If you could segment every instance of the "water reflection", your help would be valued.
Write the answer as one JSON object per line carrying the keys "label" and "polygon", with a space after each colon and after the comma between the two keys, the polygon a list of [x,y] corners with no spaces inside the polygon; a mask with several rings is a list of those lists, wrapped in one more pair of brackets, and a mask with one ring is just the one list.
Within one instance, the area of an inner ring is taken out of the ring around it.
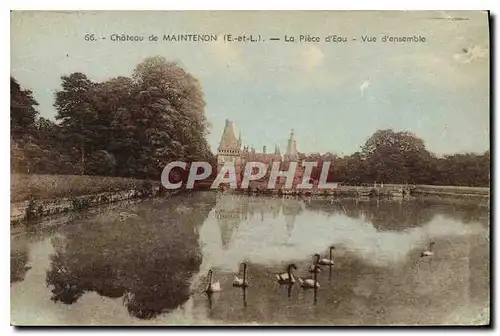
{"label": "water reflection", "polygon": [[[412,250],[426,248],[430,239],[454,235],[460,236],[483,229],[480,220],[468,225],[453,219],[457,215],[453,207],[433,206],[429,203],[414,201],[405,202],[344,200],[332,203],[327,200],[314,200],[308,203],[298,199],[269,198],[228,195],[219,195],[214,216],[209,216],[201,229],[204,260],[202,268],[214,267],[235,272],[240,262],[244,260],[265,264],[281,264],[286,261],[300,260],[318,253],[328,253],[328,248],[331,244],[338,245],[337,254],[352,254],[368,262],[386,266],[406,261]],[[483,212],[488,209],[475,206],[474,211]]]}
{"label": "water reflection", "polygon": [[114,298],[124,297],[123,301],[131,315],[141,318],[151,318],[163,312],[168,312],[188,300],[190,293],[190,278],[198,272],[201,259],[196,228],[201,225],[211,209],[207,198],[193,196],[186,203],[174,198],[171,202],[145,205],[128,209],[127,213],[109,214],[74,223],[52,240],[55,252],[51,259],[46,278],[47,284],[53,286],[51,299],[57,302],[71,304],[77,301],[85,292],[94,291],[103,296]]}
{"label": "water reflection", "polygon": [[11,249],[11,255],[10,259],[11,265],[11,283],[18,282],[24,280],[25,275],[27,271],[32,268],[28,265],[29,259],[28,249],[27,245],[24,245],[15,249]]}
{"label": "water reflection", "polygon": [[405,230],[411,227],[416,227],[428,222],[437,215],[441,215],[448,218],[459,220],[466,223],[473,221],[488,225],[489,221],[488,203],[484,202],[477,202],[454,200],[447,200],[431,198],[417,198],[419,199],[401,200],[397,201],[390,199],[363,200],[347,199],[340,200],[330,199],[331,200],[319,199],[315,200],[307,204],[307,209],[324,212],[326,214],[343,214],[354,219],[361,219],[371,222],[376,229],[380,230]]}
{"label": "water reflection", "polygon": [[240,224],[245,221],[258,221],[263,222],[271,219],[274,221],[281,220],[280,215],[285,219],[286,224],[287,236],[289,237],[293,231],[296,217],[304,210],[305,204],[301,201],[294,199],[263,197],[249,197],[245,195],[238,195],[218,194],[214,211],[215,217],[220,230],[222,246],[224,250],[229,248],[235,232],[239,230]]}
{"label": "water reflection", "polygon": [[[26,233],[29,239],[13,239],[11,251],[11,289],[13,320],[18,323],[51,324],[275,324],[435,324],[474,321],[487,319],[489,298],[489,235],[488,208],[479,204],[460,204],[423,200],[395,202],[388,201],[279,198],[221,194],[206,192],[149,201],[92,214],[82,214],[44,236],[36,231]],[[296,277],[310,278],[311,257],[317,252],[327,259],[332,243],[334,266],[322,266],[323,272],[318,275],[319,288],[306,290],[297,285],[278,285],[275,277],[291,263],[298,265]],[[236,288],[231,285],[243,262],[248,264],[248,287]],[[219,281],[222,291],[208,296],[204,293],[209,268],[214,270],[214,282]],[[419,256],[435,240],[434,257],[424,260]]]}

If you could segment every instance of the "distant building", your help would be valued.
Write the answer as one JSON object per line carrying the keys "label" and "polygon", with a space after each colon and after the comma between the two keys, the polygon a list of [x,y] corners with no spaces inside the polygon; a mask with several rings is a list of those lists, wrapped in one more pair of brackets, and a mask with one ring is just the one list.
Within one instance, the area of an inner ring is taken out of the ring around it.
{"label": "distant building", "polygon": [[[294,185],[301,183],[303,174],[303,170],[299,153],[297,147],[294,131],[292,130],[287,143],[287,149],[285,155],[281,155],[279,146],[275,144],[273,152],[267,152],[266,146],[263,146],[262,152],[257,152],[254,148],[247,145],[243,146],[240,132],[238,139],[236,135],[235,125],[234,121],[226,120],[225,126],[217,153],[217,172],[219,172],[223,165],[228,162],[232,162],[234,164],[239,183],[247,162],[261,162],[267,165],[269,174],[273,162],[280,162],[282,166],[281,170],[288,169],[288,162],[298,162],[297,169],[294,180]],[[277,186],[284,183],[284,179],[278,178]]]}

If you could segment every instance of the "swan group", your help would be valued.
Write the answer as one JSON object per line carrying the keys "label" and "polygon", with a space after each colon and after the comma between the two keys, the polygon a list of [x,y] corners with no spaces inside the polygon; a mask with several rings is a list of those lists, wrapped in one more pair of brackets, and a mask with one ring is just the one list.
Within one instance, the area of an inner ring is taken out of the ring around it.
{"label": "swan group", "polygon": [[[312,265],[308,269],[309,273],[314,274],[312,278],[294,277],[294,271],[298,269],[294,263],[288,264],[286,268],[286,272],[275,274],[275,278],[278,284],[285,284],[291,286],[297,282],[303,288],[319,288],[320,285],[317,279],[317,276],[322,270],[319,265],[328,266],[334,266],[333,253],[334,246],[330,246],[330,252],[329,259],[321,257],[318,253],[314,254],[314,260]],[[242,267],[242,273],[241,278],[238,273],[234,278],[232,285],[233,287],[246,288],[250,285],[247,278],[247,262],[240,263],[240,270]],[[219,281],[213,281],[213,270],[209,269],[207,276],[207,281],[205,293],[210,294],[221,291],[221,286]]]}
{"label": "swan group", "polygon": [[[307,271],[313,274],[312,277],[305,278],[301,277],[295,277],[294,272],[299,268],[293,263],[288,264],[285,272],[275,274],[275,279],[278,284],[283,285],[288,285],[290,290],[296,282],[302,288],[307,289],[314,288],[315,290],[320,287],[318,280],[318,275],[322,270],[320,266],[330,266],[330,276],[331,274],[331,268],[334,264],[333,255],[334,246],[330,246],[329,251],[329,258],[321,258],[321,255],[317,253],[313,255],[313,264],[308,267]],[[242,271],[241,278],[239,272],[234,278],[231,286],[245,289],[250,285],[247,278],[248,268],[246,261],[240,264],[240,271],[242,267]],[[213,276],[213,271],[211,268],[208,272],[207,283],[205,291],[209,295],[213,293],[221,291],[221,286],[219,281],[214,281]],[[434,242],[430,242],[428,250],[421,252],[420,257],[432,257],[434,254],[433,250]],[[315,301],[316,299],[316,291],[315,293]]]}

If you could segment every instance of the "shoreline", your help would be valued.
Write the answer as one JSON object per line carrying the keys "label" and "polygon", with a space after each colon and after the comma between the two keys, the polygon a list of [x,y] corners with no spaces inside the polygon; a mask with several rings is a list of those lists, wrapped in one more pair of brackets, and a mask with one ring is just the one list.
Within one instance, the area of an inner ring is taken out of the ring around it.
{"label": "shoreline", "polygon": [[15,227],[23,224],[57,215],[61,215],[71,213],[75,213],[82,210],[96,208],[100,206],[116,204],[125,201],[137,201],[159,197],[165,197],[172,196],[180,191],[165,192],[157,186],[145,189],[133,189],[113,192],[109,192],[68,197],[45,199],[34,199],[16,202],[11,202],[11,208],[10,217],[11,227]]}
{"label": "shoreline", "polygon": [[[294,191],[284,192],[280,190],[239,190],[221,191],[225,193],[271,196],[287,198],[292,197],[308,197],[322,199],[358,199],[362,200],[381,199],[408,200],[429,197],[436,197],[442,199],[457,199],[488,200],[490,196],[490,188],[484,187],[425,186],[417,185],[405,192],[398,188],[393,186],[386,188],[378,188],[346,186],[334,190],[304,191],[298,192]],[[117,203],[128,200],[140,200],[166,196],[173,196],[185,190],[183,189],[171,191],[162,190],[158,185],[147,188],[126,190],[74,196],[45,199],[34,199],[15,202],[11,202],[11,213],[10,217],[11,227],[56,215],[71,213],[104,205]],[[192,190],[204,192],[209,190]]]}

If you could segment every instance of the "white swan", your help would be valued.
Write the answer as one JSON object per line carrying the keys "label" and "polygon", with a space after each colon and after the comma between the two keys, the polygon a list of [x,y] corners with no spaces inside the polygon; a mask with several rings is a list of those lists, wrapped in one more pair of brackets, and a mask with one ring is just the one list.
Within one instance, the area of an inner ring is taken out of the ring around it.
{"label": "white swan", "polygon": [[298,280],[299,283],[301,287],[306,288],[319,288],[320,286],[319,282],[317,280],[318,266],[317,268],[316,266],[315,271],[313,271],[314,275],[314,277],[313,279],[307,278],[309,279],[303,279],[299,277]]}
{"label": "white swan", "polygon": [[334,246],[330,246],[329,251],[330,252],[329,259],[324,258],[317,261],[319,262],[316,262],[320,265],[325,265],[329,266],[334,265],[333,256],[333,249],[335,248]]}
{"label": "white swan", "polygon": [[317,272],[321,272],[323,270],[317,265],[319,265],[320,259],[320,255],[316,253],[313,257],[314,257],[313,265],[312,263],[308,270],[311,273],[315,272],[315,269]]}
{"label": "white swan", "polygon": [[434,252],[433,254],[432,248],[434,244],[434,242],[431,242],[429,246],[429,250],[425,251],[421,253],[421,257],[428,257],[433,256]]}
{"label": "white swan", "polygon": [[[306,288],[314,288],[314,285],[315,281],[312,279],[306,279],[298,278],[298,281],[301,287]],[[316,281],[316,288],[319,288],[320,286],[320,284]]]}
{"label": "white swan", "polygon": [[291,284],[295,283],[295,279],[292,273],[292,269],[296,270],[297,268],[298,267],[294,264],[289,264],[287,268],[287,272],[286,273],[276,274],[276,276],[278,283],[283,284]]}
{"label": "white swan", "polygon": [[217,292],[221,291],[220,283],[219,281],[212,283],[213,273],[212,269],[210,269],[208,273],[208,279],[207,286],[205,292],[210,294],[211,293]]}
{"label": "white swan", "polygon": [[248,285],[247,278],[246,280],[247,274],[247,264],[245,263],[240,264],[243,265],[243,276],[244,277],[240,278],[236,275],[233,281],[233,286],[236,287],[247,287]]}

